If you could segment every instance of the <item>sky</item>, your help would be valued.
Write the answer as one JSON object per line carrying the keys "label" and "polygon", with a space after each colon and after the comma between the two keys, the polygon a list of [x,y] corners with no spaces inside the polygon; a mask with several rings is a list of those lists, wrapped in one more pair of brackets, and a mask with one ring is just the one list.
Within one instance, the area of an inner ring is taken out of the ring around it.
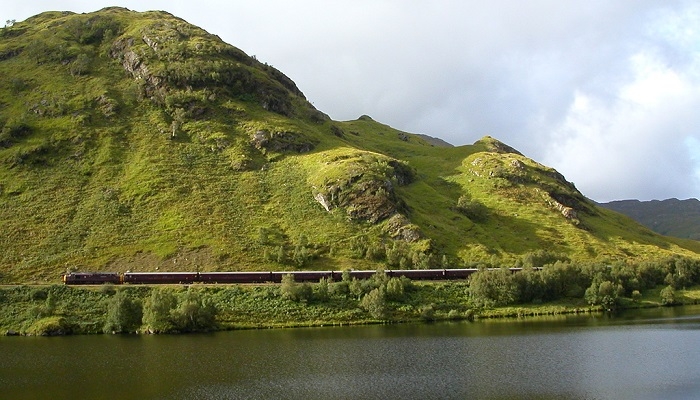
{"label": "sky", "polygon": [[6,2],[0,10],[0,21],[25,19],[40,12],[52,10],[90,12],[108,6],[122,6],[136,11],[165,10],[202,28],[276,68],[294,80],[310,102],[335,120],[353,120],[364,114],[400,130],[438,137],[455,145],[470,144],[489,134],[538,162],[557,169],[586,196],[599,202],[628,199],[700,198],[700,2],[679,0],[490,0],[351,0],[197,1],[123,0],[101,1],[39,0]]}

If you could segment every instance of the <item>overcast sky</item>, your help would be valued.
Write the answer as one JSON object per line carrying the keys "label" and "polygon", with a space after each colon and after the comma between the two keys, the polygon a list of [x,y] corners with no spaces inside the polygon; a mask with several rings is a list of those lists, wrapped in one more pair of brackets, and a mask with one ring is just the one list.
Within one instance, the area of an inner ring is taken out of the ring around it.
{"label": "overcast sky", "polygon": [[667,0],[417,1],[348,0],[344,1],[229,1],[88,0],[8,1],[0,10],[0,20],[22,20],[46,10],[89,12],[114,4],[138,11],[165,10],[202,28],[287,74],[316,107],[336,120],[352,120],[364,114],[399,129],[438,137],[456,145],[469,144],[488,134],[520,150],[524,154],[561,172],[589,198],[599,201],[636,198],[641,200],[700,197],[700,4],[696,1]]}

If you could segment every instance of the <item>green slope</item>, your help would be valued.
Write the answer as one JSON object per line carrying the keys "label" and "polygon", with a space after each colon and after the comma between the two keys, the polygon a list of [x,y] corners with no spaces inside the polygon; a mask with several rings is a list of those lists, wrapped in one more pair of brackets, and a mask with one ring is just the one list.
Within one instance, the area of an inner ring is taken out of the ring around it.
{"label": "green slope", "polygon": [[114,270],[189,270],[318,269],[463,266],[485,261],[513,263],[532,252],[543,250],[569,258],[607,261],[626,258],[654,258],[676,253],[697,257],[697,241],[673,243],[620,215],[597,207],[554,170],[541,165],[488,136],[470,146],[437,147],[424,137],[396,130],[364,116],[354,121],[333,121],[313,107],[288,77],[208,33],[164,12],[137,13],[117,7],[88,14],[46,12],[0,31],[0,282],[54,281],[65,269]]}

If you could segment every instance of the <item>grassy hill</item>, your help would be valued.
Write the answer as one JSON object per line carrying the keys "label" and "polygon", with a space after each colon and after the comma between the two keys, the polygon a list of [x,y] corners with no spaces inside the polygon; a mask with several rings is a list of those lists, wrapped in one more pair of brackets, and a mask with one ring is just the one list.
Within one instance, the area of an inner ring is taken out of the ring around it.
{"label": "grassy hill", "polygon": [[675,254],[697,257],[700,243],[663,238],[620,214],[596,206],[554,169],[541,165],[490,136],[468,146],[448,147],[423,136],[402,132],[363,116],[353,121],[333,121],[312,106],[289,77],[202,30],[163,11],[139,13],[120,8],[107,8],[88,15],[49,11],[0,30],[0,283],[56,281],[64,270],[229,270],[459,267],[483,262],[513,264],[535,252],[576,260],[649,259]]}

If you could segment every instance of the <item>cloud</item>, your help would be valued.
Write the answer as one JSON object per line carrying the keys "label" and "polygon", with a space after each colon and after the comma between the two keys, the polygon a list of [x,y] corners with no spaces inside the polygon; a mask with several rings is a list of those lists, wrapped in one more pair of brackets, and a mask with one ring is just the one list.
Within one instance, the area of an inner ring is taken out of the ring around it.
{"label": "cloud", "polygon": [[601,201],[619,198],[663,198],[672,192],[678,197],[696,196],[700,183],[697,176],[698,158],[696,143],[700,121],[697,111],[700,107],[700,85],[664,64],[663,60],[657,54],[639,53],[629,59],[634,71],[633,78],[619,88],[617,97],[611,102],[578,91],[563,123],[552,130],[544,162],[557,167],[564,175],[575,180],[587,195]]}

